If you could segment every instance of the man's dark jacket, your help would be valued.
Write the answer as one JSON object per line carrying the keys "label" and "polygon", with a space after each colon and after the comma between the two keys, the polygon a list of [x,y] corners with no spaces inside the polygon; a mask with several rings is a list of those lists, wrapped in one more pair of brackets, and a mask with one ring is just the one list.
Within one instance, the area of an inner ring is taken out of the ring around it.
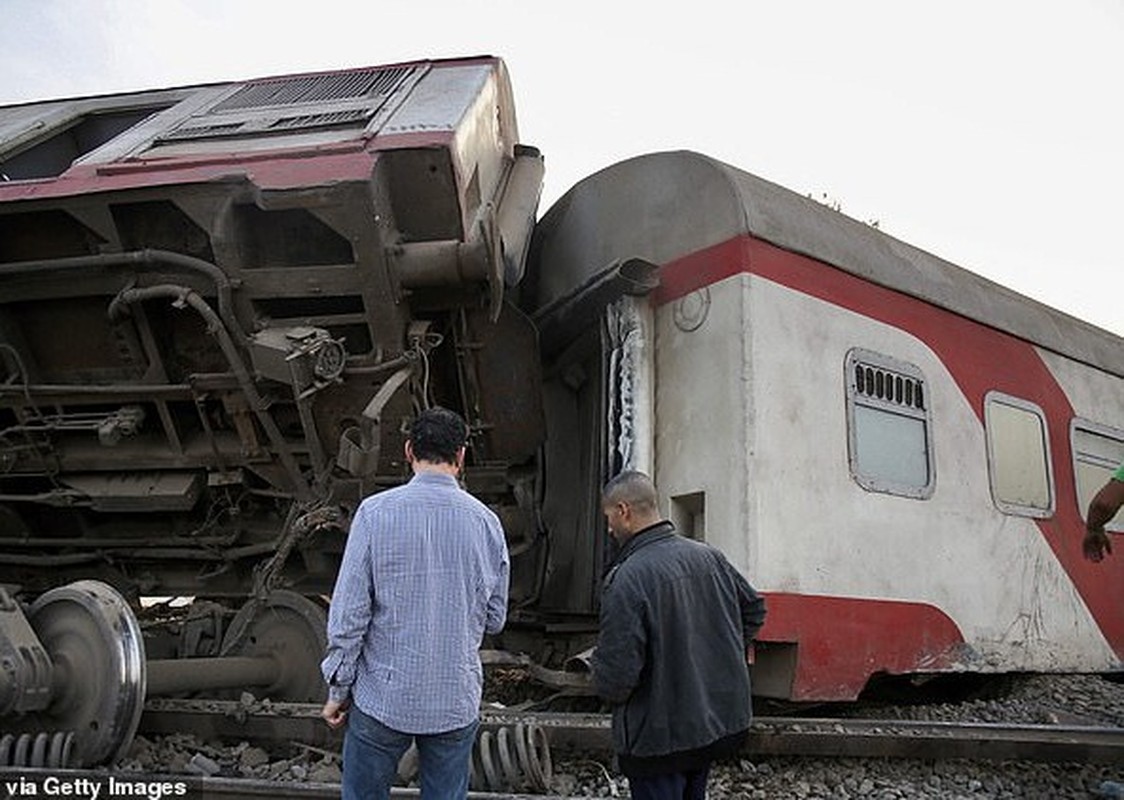
{"label": "man's dark jacket", "polygon": [[617,754],[642,759],[702,750],[748,729],[752,717],[746,649],[765,619],[764,600],[716,548],[679,536],[670,522],[662,522],[638,532],[623,547],[603,582],[599,640],[590,662],[597,693],[613,705],[613,740]]}

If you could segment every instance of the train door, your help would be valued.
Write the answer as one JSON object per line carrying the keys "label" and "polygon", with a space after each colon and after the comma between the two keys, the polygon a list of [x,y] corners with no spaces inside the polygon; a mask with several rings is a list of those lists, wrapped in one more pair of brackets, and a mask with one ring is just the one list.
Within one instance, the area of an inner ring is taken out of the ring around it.
{"label": "train door", "polygon": [[551,550],[540,602],[541,609],[592,614],[597,608],[600,580],[614,553],[600,508],[600,491],[606,480],[624,469],[652,470],[652,398],[654,382],[651,349],[651,313],[645,293],[655,286],[656,265],[636,259],[610,264],[582,286],[535,313],[544,361],[544,401],[548,430],[545,448],[546,492],[543,507],[544,524],[549,532]]}

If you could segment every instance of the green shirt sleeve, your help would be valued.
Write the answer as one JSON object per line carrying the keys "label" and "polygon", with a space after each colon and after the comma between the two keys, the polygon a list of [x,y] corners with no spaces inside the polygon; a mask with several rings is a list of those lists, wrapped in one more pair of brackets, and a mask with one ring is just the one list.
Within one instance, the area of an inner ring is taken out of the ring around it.
{"label": "green shirt sleeve", "polygon": [[1118,468],[1113,475],[1113,478],[1118,481],[1124,482],[1124,462]]}

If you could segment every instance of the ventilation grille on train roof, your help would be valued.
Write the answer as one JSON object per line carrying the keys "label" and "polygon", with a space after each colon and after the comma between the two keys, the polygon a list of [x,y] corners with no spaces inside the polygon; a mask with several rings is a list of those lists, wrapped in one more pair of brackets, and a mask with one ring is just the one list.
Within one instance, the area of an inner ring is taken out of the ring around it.
{"label": "ventilation grille on train roof", "polygon": [[389,95],[410,72],[412,67],[382,68],[343,73],[270,79],[247,84],[232,95],[213,107],[212,112],[218,112],[275,106],[315,103],[364,98],[376,95]]}
{"label": "ventilation grille on train roof", "polygon": [[422,66],[404,66],[318,75],[267,79],[248,83],[206,110],[185,120],[177,127],[159,136],[157,142],[170,142],[299,131],[365,124],[384,107],[391,97],[416,83],[425,70]]}

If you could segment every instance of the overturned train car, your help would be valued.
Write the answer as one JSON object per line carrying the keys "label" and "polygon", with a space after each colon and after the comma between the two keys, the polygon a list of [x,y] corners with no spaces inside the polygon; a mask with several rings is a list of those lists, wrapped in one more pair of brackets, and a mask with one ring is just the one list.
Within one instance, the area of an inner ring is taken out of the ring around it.
{"label": "overturned train car", "polygon": [[72,579],[97,577],[133,595],[242,596],[281,585],[308,595],[329,593],[348,520],[360,497],[404,480],[403,425],[420,407],[438,403],[460,411],[472,425],[467,486],[496,506],[516,548],[535,540],[535,459],[545,434],[535,329],[507,297],[507,281],[522,270],[541,188],[542,158],[518,143],[510,86],[502,61],[485,58],[423,63],[9,107],[0,114],[0,556],[0,580],[33,593]]}
{"label": "overturned train car", "polygon": [[[466,486],[492,506],[503,520],[518,577],[513,602],[530,603],[541,570],[540,453],[545,431],[536,329],[511,298],[509,285],[523,270],[542,183],[542,158],[519,143],[509,79],[498,58],[470,58],[12,106],[0,109],[0,765],[61,766],[102,763],[126,752],[148,697],[246,689],[287,700],[322,700],[317,664],[324,648],[325,610],[353,511],[363,496],[408,479],[402,432],[418,410],[436,403],[458,410],[471,425]],[[194,596],[188,609],[146,608],[144,597]]]}
{"label": "overturned train car", "polygon": [[[438,403],[462,412],[472,429],[464,484],[501,515],[513,560],[512,615],[499,645],[558,663],[594,636],[600,576],[611,555],[596,499],[603,481],[626,466],[652,471],[679,530],[720,546],[770,600],[754,675],[759,693],[801,700],[852,699],[876,675],[962,671],[1119,670],[1124,652],[1124,571],[1118,558],[1096,566],[1081,559],[1082,513],[1092,493],[1124,457],[1124,360],[1121,339],[1046,308],[779,187],[694,153],[661,153],[626,161],[580,182],[535,224],[543,167],[539,153],[519,144],[509,81],[501,60],[476,57],[0,108],[0,587],[43,617],[91,603],[59,590],[95,578],[133,600],[145,595],[191,595],[243,609],[194,619],[162,653],[173,658],[239,653],[265,607],[316,628],[315,598],[330,593],[351,512],[363,496],[407,480],[402,431],[419,408]],[[0,713],[43,706],[28,689],[51,680],[0,681]],[[187,689],[162,668],[147,685]],[[116,727],[135,726],[136,702]]]}

